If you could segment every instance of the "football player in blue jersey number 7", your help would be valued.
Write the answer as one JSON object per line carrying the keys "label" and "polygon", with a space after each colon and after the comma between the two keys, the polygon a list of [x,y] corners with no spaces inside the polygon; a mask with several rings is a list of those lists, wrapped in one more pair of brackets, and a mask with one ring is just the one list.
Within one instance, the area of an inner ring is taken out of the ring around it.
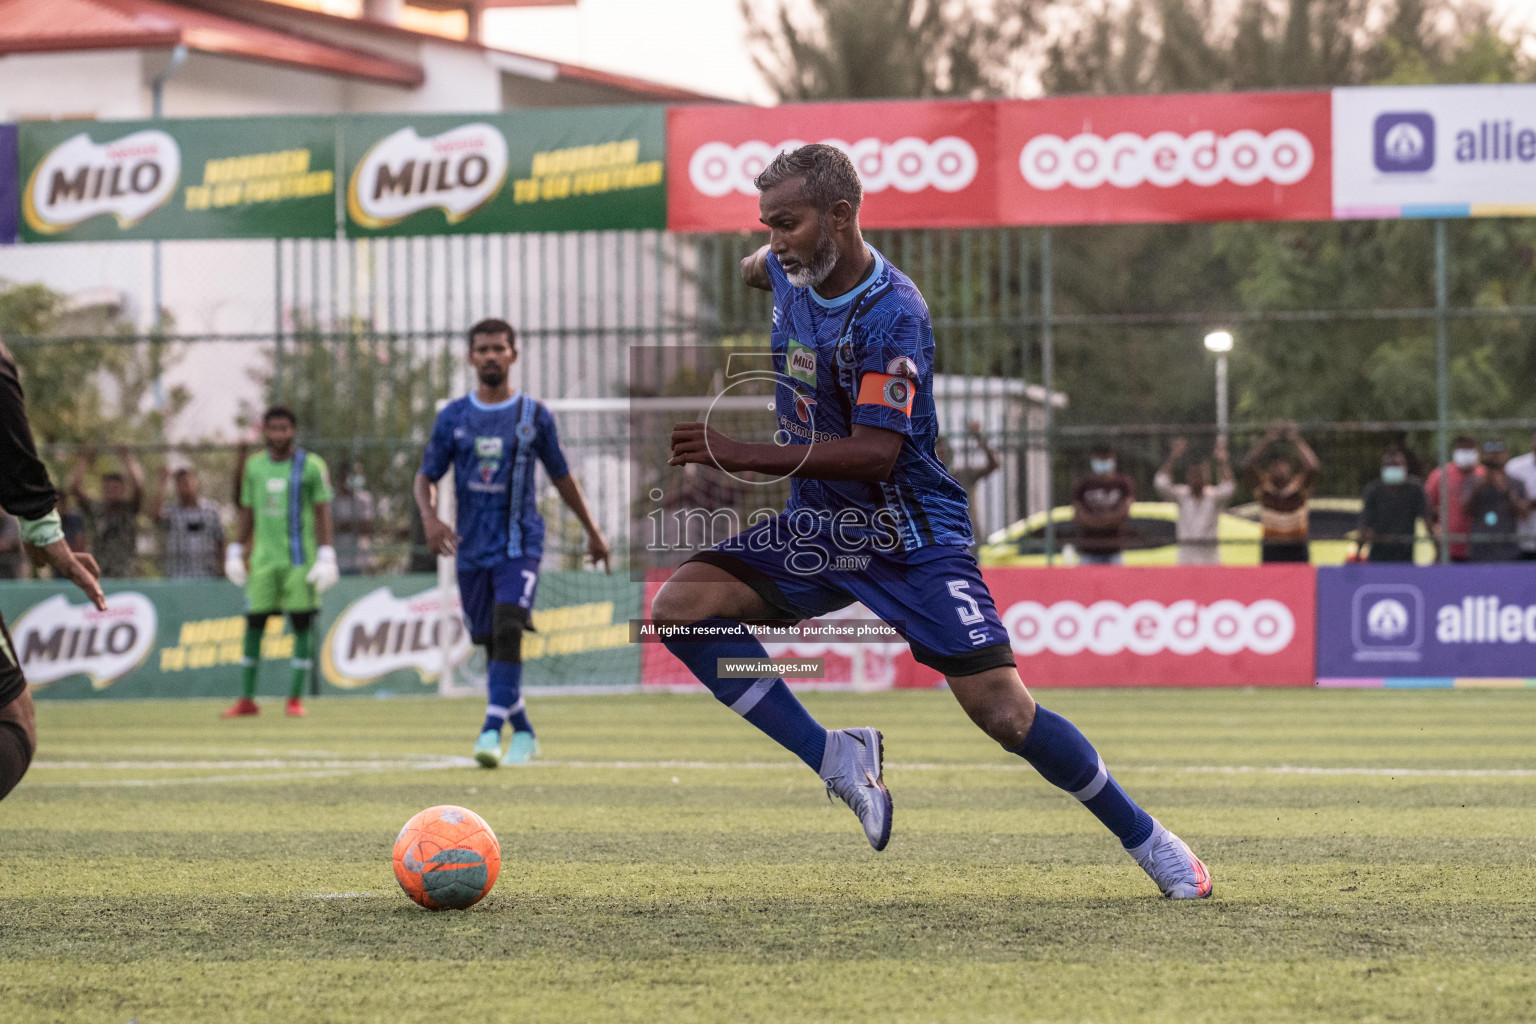
{"label": "football player in blue jersey number 7", "polygon": [[741,263],[745,284],[773,292],[772,346],[779,431],[775,444],[738,442],[704,423],[679,423],[673,430],[671,466],[702,463],[728,471],[792,477],[786,510],[687,560],[656,594],[651,613],[655,622],[693,626],[693,633],[666,644],[720,701],[805,761],[857,815],[873,848],[884,849],[890,835],[893,805],[882,778],[883,737],[875,728],[826,729],[814,720],[780,678],[728,678],[717,674],[717,658],[766,659],[765,649],[741,623],[810,619],[858,601],[902,632],[917,661],[941,671],[962,708],[985,733],[1084,804],[1116,837],[1166,896],[1183,899],[1209,896],[1212,876],[1187,845],[1129,798],[1084,735],[1066,719],[1036,704],[1018,674],[1008,638],[973,556],[965,493],[934,455],[937,427],[932,391],[934,344],[927,308],[914,283],[863,241],[857,218],[863,190],[851,160],[836,147],[810,145],[779,155],[755,178],[770,243]]}
{"label": "football player in blue jersey number 7", "polygon": [[[566,466],[553,416],[543,404],[509,384],[509,371],[517,356],[515,331],[506,321],[489,319],[470,328],[468,360],[479,378],[476,390],[448,404],[438,413],[413,490],[430,548],[440,556],[457,555],[457,574],[463,609],[474,642],[485,647],[488,655],[488,701],[485,720],[474,748],[474,759],[485,768],[524,763],[538,754],[538,744],[521,695],[522,636],[531,626],[531,613],[537,589],[545,526],[535,504],[535,462],[542,463],[557,491],[588,533],[588,557],[608,570],[609,546],[588,510],[581,488]],[[454,471],[458,532],[436,517],[435,484],[451,466]],[[504,755],[500,749],[502,729],[509,722],[513,730]]]}

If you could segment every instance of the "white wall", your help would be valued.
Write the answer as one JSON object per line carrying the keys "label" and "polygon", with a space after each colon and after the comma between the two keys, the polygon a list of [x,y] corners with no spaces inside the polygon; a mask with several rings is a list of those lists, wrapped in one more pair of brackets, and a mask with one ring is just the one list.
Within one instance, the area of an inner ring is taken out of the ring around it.
{"label": "white wall", "polygon": [[[192,52],[185,63],[165,85],[163,111],[168,118],[274,115],[329,115],[341,110],[345,88],[344,81],[335,77],[282,66]],[[160,70],[164,62],[158,62],[149,73],[150,81]]]}
{"label": "white wall", "polygon": [[149,115],[148,89],[145,83],[143,51],[128,50],[118,51],[99,50],[56,54],[17,54],[0,57],[0,121],[59,118],[132,119]]}

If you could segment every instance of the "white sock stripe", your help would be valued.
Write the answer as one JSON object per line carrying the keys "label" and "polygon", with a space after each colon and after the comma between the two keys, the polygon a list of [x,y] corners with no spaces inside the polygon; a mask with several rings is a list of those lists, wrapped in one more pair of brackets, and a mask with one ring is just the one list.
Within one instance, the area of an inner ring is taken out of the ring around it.
{"label": "white sock stripe", "polygon": [[488,704],[486,708],[486,714],[489,716],[497,716],[505,719],[510,713],[508,708],[496,705]]}
{"label": "white sock stripe", "polygon": [[1109,777],[1104,763],[1101,756],[1098,761],[1097,773],[1091,782],[1082,789],[1071,794],[1080,801],[1087,801],[1098,795],[1107,783]]}
{"label": "white sock stripe", "polygon": [[751,711],[774,684],[779,680],[776,678],[758,678],[736,701],[730,705],[730,709],[740,715],[744,716]]}
{"label": "white sock stripe", "polygon": [[525,709],[525,699],[520,697],[512,706],[507,709],[507,716],[521,712]]}

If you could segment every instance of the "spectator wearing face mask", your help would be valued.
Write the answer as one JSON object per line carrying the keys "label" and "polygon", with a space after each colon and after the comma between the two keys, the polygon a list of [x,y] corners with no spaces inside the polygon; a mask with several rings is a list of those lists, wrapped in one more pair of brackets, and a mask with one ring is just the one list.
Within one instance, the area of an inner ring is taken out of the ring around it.
{"label": "spectator wearing face mask", "polygon": [[[1465,504],[1483,475],[1476,439],[1462,434],[1453,440],[1452,462],[1431,471],[1425,485],[1430,525],[1437,534],[1448,538],[1450,560],[1454,562],[1469,561],[1468,537],[1471,525]],[[1441,493],[1442,486],[1447,490],[1449,511],[1445,521],[1441,521],[1442,498]]]}
{"label": "spectator wearing face mask", "polygon": [[1495,440],[1484,443],[1482,457],[1483,476],[1472,489],[1466,500],[1466,510],[1471,529],[1468,548],[1470,561],[1481,562],[1514,561],[1520,558],[1520,547],[1516,532],[1519,519],[1531,512],[1531,504],[1522,482],[1509,477],[1505,470],[1508,454],[1505,442]]}
{"label": "spectator wearing face mask", "polygon": [[1387,447],[1382,457],[1379,479],[1371,481],[1364,489],[1359,527],[1359,545],[1368,549],[1367,561],[1413,563],[1416,524],[1421,519],[1429,521],[1427,497],[1421,481],[1408,475],[1406,455],[1399,447]]}
{"label": "spectator wearing face mask", "polygon": [[1118,472],[1115,451],[1107,445],[1096,445],[1090,451],[1090,473],[1079,478],[1074,485],[1072,495],[1078,552],[1082,564],[1116,565],[1121,564],[1124,542],[1124,525],[1137,492],[1133,480],[1128,476]]}

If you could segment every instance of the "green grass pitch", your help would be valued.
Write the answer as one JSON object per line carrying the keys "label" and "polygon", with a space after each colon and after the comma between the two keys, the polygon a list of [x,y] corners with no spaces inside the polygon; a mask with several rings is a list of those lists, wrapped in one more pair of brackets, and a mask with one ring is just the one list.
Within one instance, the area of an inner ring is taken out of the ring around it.
{"label": "green grass pitch", "polygon": [[[1536,693],[1367,691],[1046,691],[1041,700],[1081,725],[1130,792],[1201,852],[1216,877],[1212,900],[1168,903],[1087,812],[974,730],[946,693],[810,694],[806,703],[827,724],[881,727],[897,817],[889,850],[873,854],[848,810],[828,805],[817,778],[706,695],[533,698],[543,762],[490,772],[465,765],[481,712],[476,701],[321,699],[306,720],[285,720],[272,700],[258,720],[222,722],[211,702],[41,704],[38,763],[0,810],[0,1022],[169,1022],[1046,1021],[1514,1021],[1536,1017]],[[500,835],[504,862],[494,892],[469,912],[425,913],[398,891],[388,861],[394,834],[413,812],[439,802],[476,809]]]}

